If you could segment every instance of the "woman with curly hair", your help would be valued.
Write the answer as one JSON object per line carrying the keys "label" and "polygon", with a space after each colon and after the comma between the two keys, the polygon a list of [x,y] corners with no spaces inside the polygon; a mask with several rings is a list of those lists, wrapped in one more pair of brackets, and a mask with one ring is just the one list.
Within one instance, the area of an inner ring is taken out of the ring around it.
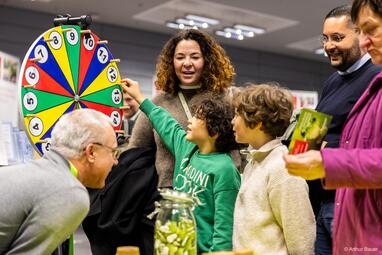
{"label": "woman with curly hair", "polygon": [[[231,85],[234,74],[234,69],[224,50],[212,37],[205,33],[194,29],[183,30],[170,39],[165,45],[158,59],[157,68],[157,76],[156,87],[161,93],[152,99],[155,104],[164,108],[180,123],[184,129],[187,125],[187,119],[192,117],[188,106],[191,101],[200,99],[201,95],[207,92],[212,92],[220,94],[225,94]],[[168,150],[156,132],[154,132],[152,126],[145,115],[141,114],[138,118],[129,141],[128,148],[137,147],[157,147],[155,164],[159,177],[158,187],[171,187],[174,167],[174,158]],[[240,158],[235,158],[235,162],[239,162]]]}

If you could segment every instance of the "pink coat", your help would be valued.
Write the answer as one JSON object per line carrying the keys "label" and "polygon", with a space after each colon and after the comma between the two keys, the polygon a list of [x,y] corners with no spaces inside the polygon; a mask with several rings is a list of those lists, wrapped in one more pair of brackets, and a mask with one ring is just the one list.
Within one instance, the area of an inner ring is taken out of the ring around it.
{"label": "pink coat", "polygon": [[326,173],[325,188],[336,188],[335,209],[333,232],[333,255],[358,253],[356,254],[382,254],[382,72],[375,77],[349,114],[343,130],[339,149],[321,149]]}

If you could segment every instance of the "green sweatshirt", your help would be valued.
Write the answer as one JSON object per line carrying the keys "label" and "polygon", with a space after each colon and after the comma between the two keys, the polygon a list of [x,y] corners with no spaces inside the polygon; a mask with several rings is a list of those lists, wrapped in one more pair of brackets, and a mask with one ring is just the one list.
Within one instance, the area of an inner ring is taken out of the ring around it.
{"label": "green sweatshirt", "polygon": [[186,140],[186,133],[179,123],[174,119],[170,115],[166,110],[153,104],[150,100],[146,99],[141,104],[140,108],[148,117],[154,128],[175,158],[175,163],[173,183],[174,189],[188,193],[199,203],[194,212],[197,225],[197,235],[198,253],[226,250],[232,250],[233,212],[237,194],[240,187],[240,175],[228,153],[220,153],[200,154],[198,147],[194,144]]}

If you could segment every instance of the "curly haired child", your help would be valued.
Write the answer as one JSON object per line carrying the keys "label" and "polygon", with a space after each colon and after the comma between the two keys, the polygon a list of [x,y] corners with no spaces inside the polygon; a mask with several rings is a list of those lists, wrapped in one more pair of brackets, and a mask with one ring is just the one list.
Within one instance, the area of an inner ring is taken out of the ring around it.
{"label": "curly haired child", "polygon": [[197,239],[198,253],[226,250],[232,250],[233,211],[236,198],[240,185],[240,175],[231,158],[229,153],[236,145],[233,134],[231,121],[234,115],[233,106],[220,95],[211,95],[201,100],[199,104],[195,106],[194,115],[188,122],[187,131],[164,109],[155,105],[149,100],[144,98],[137,83],[127,78],[124,90],[133,97],[140,105],[140,109],[146,114],[152,125],[175,158],[175,164],[173,182],[174,189],[189,193],[198,204],[194,211],[197,225]]}

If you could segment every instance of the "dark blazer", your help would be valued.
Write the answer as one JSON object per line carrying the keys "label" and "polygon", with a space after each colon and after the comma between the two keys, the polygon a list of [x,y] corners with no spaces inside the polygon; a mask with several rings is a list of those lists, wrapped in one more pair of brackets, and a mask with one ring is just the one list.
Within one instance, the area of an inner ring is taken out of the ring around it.
{"label": "dark blazer", "polygon": [[124,152],[119,159],[118,165],[113,168],[106,181],[105,188],[100,190],[89,190],[91,201],[90,212],[83,222],[83,228],[89,240],[93,255],[114,255],[118,246],[139,246],[141,255],[149,255],[153,254],[154,242],[154,220],[147,219],[147,215],[154,211],[154,202],[160,199],[157,189],[158,178],[154,164],[155,160],[155,150],[147,148],[133,148]]}

